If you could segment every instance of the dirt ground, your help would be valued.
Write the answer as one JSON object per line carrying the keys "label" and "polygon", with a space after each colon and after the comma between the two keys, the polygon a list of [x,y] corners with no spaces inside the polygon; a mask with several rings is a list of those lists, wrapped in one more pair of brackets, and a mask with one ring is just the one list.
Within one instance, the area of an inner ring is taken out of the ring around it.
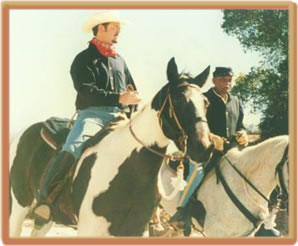
{"label": "dirt ground", "polygon": [[[54,224],[50,231],[47,233],[46,237],[75,237],[77,236],[77,232],[74,228],[66,227],[62,225]],[[21,236],[22,237],[29,237],[32,229],[33,227],[33,220],[29,219],[26,219],[23,226],[23,230]],[[169,229],[167,224],[166,226],[167,230],[162,232],[159,236],[158,232],[155,236],[158,237],[162,236],[163,237],[175,237],[180,236],[178,237],[184,236],[181,234],[176,232],[172,229]],[[201,235],[196,232],[192,233],[191,237],[201,237]],[[165,225],[164,222],[163,225]]]}
{"label": "dirt ground", "polygon": [[[154,228],[150,228],[152,233],[153,229],[155,233],[154,236],[159,237],[182,237],[183,235],[173,230],[168,224],[169,216],[164,210],[161,214],[161,222],[165,230],[163,231],[154,230]],[[50,231],[47,233],[47,237],[75,237],[77,236],[77,232],[75,229],[61,225],[54,224]],[[286,212],[281,212],[277,214],[276,225],[277,223],[276,229],[278,229],[281,233],[283,238],[284,237],[288,236],[288,216]],[[33,220],[29,219],[27,219],[24,223],[23,228],[22,237],[29,237],[33,226]],[[194,230],[192,230],[191,238],[192,237],[204,237],[200,233]]]}
{"label": "dirt ground", "polygon": [[[77,231],[72,228],[61,225],[54,224],[50,231],[47,233],[47,237],[76,237],[77,233],[75,232]],[[29,237],[32,229],[33,227],[33,220],[29,219],[25,220],[21,236],[24,237]]]}

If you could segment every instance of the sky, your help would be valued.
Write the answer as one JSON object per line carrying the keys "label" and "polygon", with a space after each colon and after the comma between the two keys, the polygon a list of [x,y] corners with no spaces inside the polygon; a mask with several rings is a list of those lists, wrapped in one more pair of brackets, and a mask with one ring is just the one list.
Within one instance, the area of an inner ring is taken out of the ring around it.
{"label": "sky", "polygon": [[[210,65],[211,72],[203,91],[209,89],[212,85],[212,73],[217,66],[228,66],[232,68],[236,78],[239,73],[249,73],[251,66],[259,66],[260,58],[257,52],[245,52],[237,39],[224,33],[221,27],[223,20],[223,12],[219,10],[195,10],[191,9],[167,10],[131,9],[133,10],[119,10],[120,16],[128,21],[128,24],[122,27],[116,50],[126,61],[142,98],[142,104],[149,102],[156,92],[167,83],[166,74],[167,63],[174,56],[180,72],[189,72],[193,75],[197,75]],[[52,116],[71,118],[75,111],[75,101],[76,93],[69,73],[71,64],[75,56],[87,47],[92,37],[91,33],[84,33],[81,28],[84,21],[95,13],[95,9],[85,10],[44,10],[16,9],[10,11],[10,97],[10,132],[11,136],[34,123],[45,120]],[[259,116],[250,114],[246,109],[244,124],[258,124]]]}

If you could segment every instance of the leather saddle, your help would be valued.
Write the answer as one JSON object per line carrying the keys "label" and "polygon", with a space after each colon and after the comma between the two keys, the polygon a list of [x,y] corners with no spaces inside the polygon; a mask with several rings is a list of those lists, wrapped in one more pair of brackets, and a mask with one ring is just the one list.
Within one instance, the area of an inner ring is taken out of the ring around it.
{"label": "leather saddle", "polygon": [[40,133],[42,138],[49,146],[55,150],[56,150],[62,147],[65,142],[68,135],[70,131],[71,120],[66,118],[52,117],[43,122],[43,128],[42,128]]}

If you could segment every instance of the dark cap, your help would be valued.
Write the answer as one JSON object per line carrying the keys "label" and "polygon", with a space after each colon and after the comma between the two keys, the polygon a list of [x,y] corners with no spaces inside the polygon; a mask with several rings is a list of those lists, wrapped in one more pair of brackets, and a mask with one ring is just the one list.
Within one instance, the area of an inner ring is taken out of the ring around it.
{"label": "dark cap", "polygon": [[213,77],[222,76],[232,76],[234,75],[231,68],[229,67],[216,67],[215,71],[213,73]]}

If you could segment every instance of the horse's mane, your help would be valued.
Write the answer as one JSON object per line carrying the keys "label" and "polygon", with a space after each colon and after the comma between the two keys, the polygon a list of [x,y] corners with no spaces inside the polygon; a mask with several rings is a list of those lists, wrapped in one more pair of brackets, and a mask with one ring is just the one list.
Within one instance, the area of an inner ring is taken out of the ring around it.
{"label": "horse's mane", "polygon": [[179,79],[182,80],[192,79],[192,75],[188,72],[183,72],[179,74]]}
{"label": "horse's mane", "polygon": [[[180,73],[179,76],[179,81],[183,83],[181,85],[194,85],[193,82],[193,77],[190,73],[182,72],[184,73]],[[178,86],[180,87],[182,86]]]}

